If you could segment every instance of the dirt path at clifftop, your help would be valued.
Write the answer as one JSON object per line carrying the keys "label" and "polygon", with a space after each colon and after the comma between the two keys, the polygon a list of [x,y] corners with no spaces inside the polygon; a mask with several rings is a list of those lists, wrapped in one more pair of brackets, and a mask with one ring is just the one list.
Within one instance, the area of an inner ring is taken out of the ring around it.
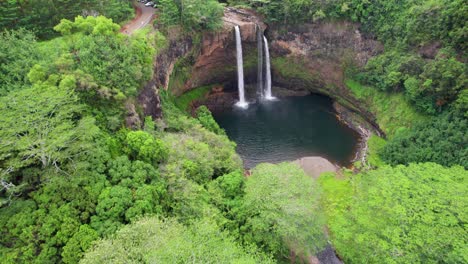
{"label": "dirt path at clifftop", "polygon": [[155,16],[155,11],[157,10],[152,7],[147,7],[142,3],[137,2],[135,6],[136,15],[134,19],[124,26],[122,27],[121,32],[125,34],[130,35],[135,31],[142,28],[147,25],[152,21]]}

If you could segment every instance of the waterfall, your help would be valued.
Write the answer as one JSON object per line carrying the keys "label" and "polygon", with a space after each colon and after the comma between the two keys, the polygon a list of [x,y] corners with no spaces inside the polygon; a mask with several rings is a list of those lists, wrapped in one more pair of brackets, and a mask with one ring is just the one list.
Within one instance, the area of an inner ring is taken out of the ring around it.
{"label": "waterfall", "polygon": [[263,98],[264,94],[263,89],[264,91],[263,76],[263,33],[260,27],[258,25],[256,26],[257,30],[257,40],[258,60],[257,83],[257,94],[258,98]]}
{"label": "waterfall", "polygon": [[266,71],[265,90],[264,94],[266,100],[272,100],[276,98],[272,96],[271,87],[271,72],[270,57],[268,43],[267,39],[264,35],[263,40],[264,38],[265,49],[265,53]]}
{"label": "waterfall", "polygon": [[244,79],[243,64],[242,45],[241,40],[241,36],[239,26],[235,26],[236,45],[237,55],[237,62],[238,80],[239,102],[235,104],[240,107],[245,108],[249,105],[248,104],[245,100],[244,87]]}

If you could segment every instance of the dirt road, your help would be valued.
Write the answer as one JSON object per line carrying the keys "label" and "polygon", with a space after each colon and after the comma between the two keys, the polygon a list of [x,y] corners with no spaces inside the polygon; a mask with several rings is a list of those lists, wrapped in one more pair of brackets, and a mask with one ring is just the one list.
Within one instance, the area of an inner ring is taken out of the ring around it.
{"label": "dirt road", "polygon": [[147,7],[143,4],[139,2],[135,4],[136,10],[136,15],[134,19],[124,26],[122,27],[121,32],[125,34],[130,35],[136,30],[142,28],[147,25],[153,20],[155,13],[156,9],[152,7]]}

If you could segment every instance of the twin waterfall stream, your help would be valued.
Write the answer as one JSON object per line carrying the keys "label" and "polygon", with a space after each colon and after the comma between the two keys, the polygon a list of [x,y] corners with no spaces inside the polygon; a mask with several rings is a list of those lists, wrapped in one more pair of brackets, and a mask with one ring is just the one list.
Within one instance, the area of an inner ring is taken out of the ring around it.
{"label": "twin waterfall stream", "polygon": [[263,37],[265,48],[265,52],[266,72],[266,76],[264,92],[264,98],[267,100],[271,100],[276,99],[272,96],[271,87],[271,73],[270,56],[269,51],[268,42],[265,36]]}
{"label": "twin waterfall stream", "polygon": [[[272,96],[271,85],[271,72],[270,57],[269,50],[268,41],[261,31],[259,27],[257,27],[257,39],[258,57],[257,90],[257,94],[260,99],[271,100],[276,98]],[[235,104],[242,108],[248,108],[248,103],[245,98],[243,62],[242,43],[241,34],[239,26],[235,26],[236,47],[236,51],[238,79],[238,85],[239,101]],[[263,48],[265,51],[265,83],[263,83]]]}

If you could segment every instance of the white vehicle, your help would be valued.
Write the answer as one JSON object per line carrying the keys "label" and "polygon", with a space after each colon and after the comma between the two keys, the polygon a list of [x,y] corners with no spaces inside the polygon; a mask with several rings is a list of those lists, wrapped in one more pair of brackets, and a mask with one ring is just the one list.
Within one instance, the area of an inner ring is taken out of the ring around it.
{"label": "white vehicle", "polygon": [[146,6],[152,6],[155,4],[153,2],[149,2],[144,5]]}

